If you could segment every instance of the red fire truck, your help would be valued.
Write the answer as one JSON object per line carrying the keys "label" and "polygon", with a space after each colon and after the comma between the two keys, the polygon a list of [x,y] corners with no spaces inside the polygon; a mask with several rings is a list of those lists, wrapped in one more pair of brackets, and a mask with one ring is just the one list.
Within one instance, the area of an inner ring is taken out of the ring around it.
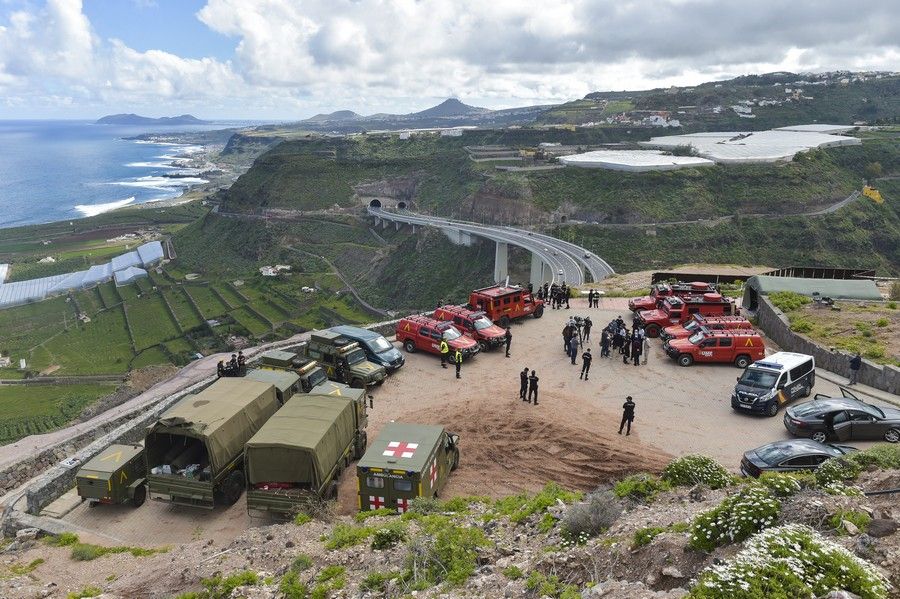
{"label": "red fire truck", "polygon": [[482,311],[490,320],[505,328],[513,320],[531,315],[539,319],[543,314],[543,301],[536,298],[526,289],[516,285],[512,286],[494,285],[471,292],[467,307],[472,310]]}
{"label": "red fire truck", "polygon": [[478,344],[471,337],[464,335],[449,322],[444,322],[422,315],[412,315],[400,320],[396,327],[396,338],[408,352],[412,353],[418,350],[440,355],[440,343],[442,339],[448,343],[451,356],[457,349],[461,351],[464,358],[470,358],[479,352]]}
{"label": "red fire truck", "polygon": [[662,339],[666,340],[689,337],[703,328],[713,330],[752,329],[752,325],[749,320],[740,315],[722,316],[705,316],[701,314],[695,314],[688,322],[683,325],[675,325],[664,328],[660,335]]}
{"label": "red fire truck", "polygon": [[684,323],[696,314],[701,314],[705,316],[726,316],[736,314],[737,310],[732,300],[728,299],[717,293],[704,293],[706,294],[680,297],[666,297],[658,309],[641,311],[635,318],[635,323],[645,328],[646,334],[650,337],[657,337],[665,327]]}
{"label": "red fire truck", "polygon": [[702,329],[688,338],[674,339],[665,343],[663,347],[664,351],[681,366],[687,367],[694,363],[731,363],[743,370],[752,363],[765,357],[765,347],[761,336],[754,329],[712,330]]}
{"label": "red fire truck", "polygon": [[500,346],[503,342],[505,337],[505,330],[492,322],[483,312],[470,310],[464,306],[446,305],[435,310],[433,318],[437,320],[452,322],[454,326],[477,341],[481,351]]}
{"label": "red fire truck", "polygon": [[705,282],[678,282],[673,284],[665,283],[659,283],[652,286],[650,295],[636,298],[630,299],[628,303],[629,310],[636,313],[642,310],[650,310],[658,308],[664,298],[673,296],[678,297],[686,295],[708,293],[717,291],[716,286]]}

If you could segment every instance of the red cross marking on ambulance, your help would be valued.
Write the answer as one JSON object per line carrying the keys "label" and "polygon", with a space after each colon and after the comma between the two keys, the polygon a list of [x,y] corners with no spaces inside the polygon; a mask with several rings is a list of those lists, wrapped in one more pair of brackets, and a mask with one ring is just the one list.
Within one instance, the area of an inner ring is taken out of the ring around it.
{"label": "red cross marking on ambulance", "polygon": [[399,513],[405,513],[409,508],[409,499],[403,498],[397,498],[397,508]]}
{"label": "red cross marking on ambulance", "polygon": [[430,472],[430,477],[431,487],[433,488],[436,482],[438,469],[437,468],[436,459],[431,463]]}
{"label": "red cross marking on ambulance", "polygon": [[373,496],[369,496],[370,505],[370,509],[379,509],[385,505],[385,501],[384,497]]}
{"label": "red cross marking on ambulance", "polygon": [[394,457],[411,458],[419,445],[416,443],[412,443],[392,441],[387,444],[387,449],[383,452],[383,456]]}

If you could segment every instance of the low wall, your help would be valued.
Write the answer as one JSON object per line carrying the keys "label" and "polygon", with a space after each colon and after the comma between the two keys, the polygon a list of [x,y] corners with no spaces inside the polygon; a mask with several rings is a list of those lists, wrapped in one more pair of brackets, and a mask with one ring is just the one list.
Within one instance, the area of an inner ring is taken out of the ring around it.
{"label": "low wall", "polygon": [[[848,378],[850,373],[849,363],[851,355],[843,351],[832,351],[791,330],[788,318],[779,310],[772,303],[767,297],[761,296],[757,314],[759,327],[777,344],[784,350],[811,355],[815,358],[816,366]],[[900,369],[894,366],[876,364],[864,359],[859,374],[859,382],[868,386],[895,394],[900,394]]]}

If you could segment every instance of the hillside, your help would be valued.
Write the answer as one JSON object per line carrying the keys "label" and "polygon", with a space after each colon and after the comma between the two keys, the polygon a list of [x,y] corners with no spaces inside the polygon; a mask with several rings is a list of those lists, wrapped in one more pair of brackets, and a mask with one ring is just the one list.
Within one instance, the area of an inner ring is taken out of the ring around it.
{"label": "hillside", "polygon": [[164,126],[195,125],[206,124],[210,121],[205,121],[188,114],[170,117],[151,118],[130,113],[128,114],[118,114],[105,116],[97,120],[95,124],[112,125],[160,125]]}
{"label": "hillside", "polygon": [[465,104],[456,98],[450,98],[431,108],[418,112],[406,116],[413,118],[452,117],[479,114],[490,112],[488,109],[472,106]]}
{"label": "hillside", "polygon": [[351,597],[388,598],[407,596],[435,598],[481,597],[647,599],[757,599],[765,597],[838,597],[828,591],[842,590],[867,599],[889,599],[900,586],[900,513],[893,495],[863,497],[859,490],[892,489],[900,485],[900,460],[895,447],[883,445],[845,460],[835,458],[815,474],[767,475],[761,479],[736,479],[709,459],[691,455],[671,462],[661,476],[636,474],[583,496],[549,483],[541,492],[493,500],[483,497],[458,497],[444,501],[416,499],[403,516],[386,509],[360,513],[356,518],[334,517],[325,506],[316,506],[314,517],[301,513],[294,522],[252,528],[225,547],[203,540],[166,548],[106,547],[84,542],[73,533],[10,545],[4,575],[0,577],[0,594],[11,598],[39,596],[49,585],[73,596],[221,599],[232,597]]}

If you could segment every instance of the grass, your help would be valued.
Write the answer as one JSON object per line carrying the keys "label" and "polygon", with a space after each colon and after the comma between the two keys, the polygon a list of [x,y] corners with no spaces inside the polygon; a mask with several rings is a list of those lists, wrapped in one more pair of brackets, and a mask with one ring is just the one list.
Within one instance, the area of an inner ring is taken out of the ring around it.
{"label": "grass", "polygon": [[222,316],[228,312],[229,307],[223,304],[210,290],[207,286],[197,285],[190,285],[183,288],[185,292],[194,300],[205,319],[210,319]]}
{"label": "grass", "polygon": [[117,386],[110,384],[79,384],[77,385],[29,385],[3,386],[0,392],[0,444],[9,443],[29,435],[42,433],[62,427],[80,414],[82,410],[103,396],[113,392]]}
{"label": "grass", "polygon": [[896,342],[896,336],[900,329],[900,313],[886,304],[875,302],[846,302],[838,301],[832,310],[817,308],[808,301],[804,303],[782,301],[778,306],[790,320],[792,330],[801,333],[825,347],[840,349],[850,353],[859,352],[866,358],[876,363],[900,365],[900,347]]}
{"label": "grass", "polygon": [[111,555],[124,553],[128,553],[135,557],[144,557],[160,553],[165,553],[170,550],[167,548],[149,549],[137,547],[121,546],[113,546],[109,547],[84,543],[80,543],[73,544],[70,558],[76,561],[91,561],[107,555]]}
{"label": "grass", "polygon": [[136,350],[141,350],[156,345],[160,342],[182,336],[163,301],[162,297],[157,293],[151,292],[127,302],[128,314],[135,340]]}

